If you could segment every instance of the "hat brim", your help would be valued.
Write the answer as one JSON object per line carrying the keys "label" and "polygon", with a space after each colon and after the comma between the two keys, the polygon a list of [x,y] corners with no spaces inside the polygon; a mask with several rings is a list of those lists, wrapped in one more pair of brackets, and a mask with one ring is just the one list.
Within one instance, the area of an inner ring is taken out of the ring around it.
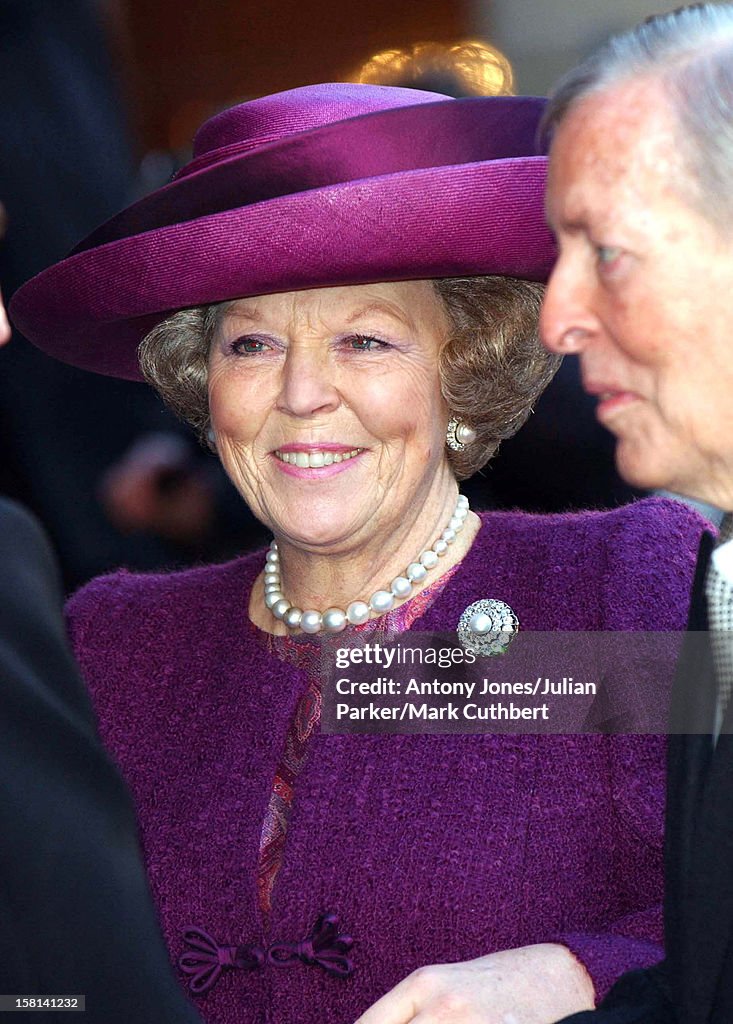
{"label": "hat brim", "polygon": [[498,274],[538,281],[546,280],[555,257],[554,243],[544,221],[543,203],[547,159],[541,155],[515,157],[415,169],[354,180],[275,197],[121,237],[77,252],[25,284],[14,296],[10,311],[19,330],[43,351],[70,364],[104,374],[140,381],[136,349],[147,331],[177,309],[253,295],[384,281]]}

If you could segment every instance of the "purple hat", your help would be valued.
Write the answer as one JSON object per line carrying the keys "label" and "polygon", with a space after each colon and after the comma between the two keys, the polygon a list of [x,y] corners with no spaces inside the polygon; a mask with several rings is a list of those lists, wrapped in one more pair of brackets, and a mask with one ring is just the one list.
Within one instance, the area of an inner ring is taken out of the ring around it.
{"label": "purple hat", "polygon": [[545,101],[518,97],[449,98],[415,90],[366,85],[330,84],[299,88],[237,105],[206,122],[196,135],[193,158],[171,182],[109,220],[78,245],[68,257],[25,284],[14,296],[10,311],[19,330],[44,351],[75,366],[115,376],[141,380],[135,351],[143,336],[171,312],[186,307],[254,295],[347,284],[488,274],[545,280],[553,262],[554,248],[542,214],[547,158],[536,153],[536,132]]}

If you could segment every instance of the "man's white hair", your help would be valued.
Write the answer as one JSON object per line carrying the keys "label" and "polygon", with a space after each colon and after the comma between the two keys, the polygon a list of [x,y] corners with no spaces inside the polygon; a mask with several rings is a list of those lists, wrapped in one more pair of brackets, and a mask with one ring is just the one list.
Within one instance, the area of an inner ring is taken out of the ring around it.
{"label": "man's white hair", "polygon": [[726,230],[733,227],[733,4],[702,3],[680,8],[670,13],[654,16],[631,30],[613,37],[583,62],[562,78],[551,94],[543,125],[550,133],[559,126],[572,108],[584,98],[637,78],[650,78],[660,83],[676,115],[679,127],[680,156],[693,187],[685,190],[703,214]]}

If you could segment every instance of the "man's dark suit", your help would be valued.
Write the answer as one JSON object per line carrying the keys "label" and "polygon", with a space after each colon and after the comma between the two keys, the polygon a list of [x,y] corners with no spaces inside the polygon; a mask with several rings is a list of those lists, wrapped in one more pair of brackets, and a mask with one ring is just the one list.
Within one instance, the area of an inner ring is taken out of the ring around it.
{"label": "man's dark suit", "polygon": [[[89,1024],[193,1024],[199,1019],[174,980],[158,928],[140,858],[135,819],[126,789],[100,746],[87,696],[66,644],[55,564],[46,541],[36,524],[16,506],[0,500],[0,994],[46,995],[85,994],[87,1011],[78,1017]],[[58,1013],[35,1012],[32,1021],[59,1021]]]}
{"label": "man's dark suit", "polygon": [[562,1024],[733,1024],[733,733],[733,706],[729,706],[723,731],[714,748],[711,735],[716,699],[716,689],[709,641],[696,634],[709,628],[704,583],[712,548],[712,536],[707,534],[702,537],[688,625],[689,634],[676,675],[673,712],[679,722],[690,722],[690,734],[669,737],[665,866],[665,961],[658,968],[626,974],[614,987],[597,1012],[572,1015]]}

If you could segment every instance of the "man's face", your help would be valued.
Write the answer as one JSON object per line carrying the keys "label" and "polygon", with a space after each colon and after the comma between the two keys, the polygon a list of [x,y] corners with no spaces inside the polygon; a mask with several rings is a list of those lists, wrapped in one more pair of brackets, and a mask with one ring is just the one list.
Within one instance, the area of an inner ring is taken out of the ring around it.
{"label": "man's face", "polygon": [[722,225],[716,226],[693,206],[694,189],[680,155],[680,129],[659,85],[649,80],[623,84],[579,102],[563,120],[552,145],[547,203],[548,220],[558,239],[559,257],[548,286],[541,323],[544,342],[552,351],[579,354],[584,388],[599,399],[597,418],[617,437],[616,464],[627,482],[646,488],[666,488],[733,510],[733,243]]}

